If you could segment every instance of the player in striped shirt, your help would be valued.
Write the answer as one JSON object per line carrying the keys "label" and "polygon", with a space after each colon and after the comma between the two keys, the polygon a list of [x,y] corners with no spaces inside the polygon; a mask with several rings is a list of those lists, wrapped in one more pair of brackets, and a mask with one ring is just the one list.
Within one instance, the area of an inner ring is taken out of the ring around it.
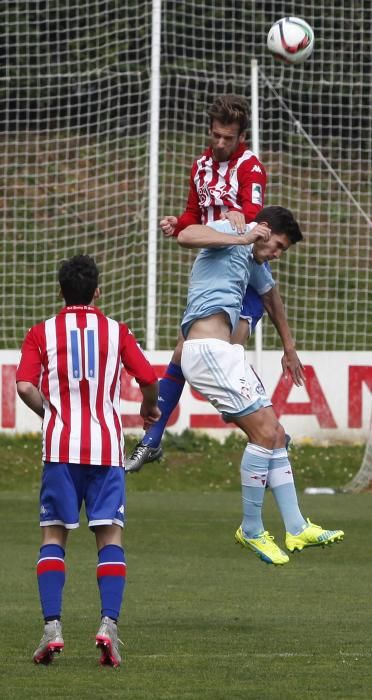
{"label": "player in striped shirt", "polygon": [[[159,222],[166,237],[178,236],[181,230],[192,224],[208,224],[225,217],[238,233],[243,233],[246,223],[252,222],[263,206],[266,183],[266,175],[264,167],[247,145],[245,140],[249,116],[248,107],[244,99],[234,95],[225,95],[216,99],[209,111],[209,123],[210,145],[192,165],[189,192],[186,208],[181,217],[167,216]],[[150,428],[136,447],[126,463],[126,471],[138,471],[144,463],[158,459],[162,455],[161,441],[168,419],[179,401],[185,382],[181,367],[183,336],[180,334],[170,363],[160,383],[159,392],[162,414],[159,422]],[[249,284],[242,302],[239,322],[232,341],[244,345],[261,318],[265,307],[275,326],[279,323],[285,334],[282,338],[285,352],[284,360],[296,383],[295,373],[299,363],[294,342],[285,315],[284,307],[277,286],[262,296]]]}
{"label": "player in striped shirt", "polygon": [[95,642],[101,650],[101,663],[118,667],[121,661],[118,647],[117,624],[124,591],[126,568],[122,539],[125,504],[125,483],[123,439],[120,411],[121,376],[123,368],[137,379],[143,396],[140,412],[146,428],[159,418],[157,377],[127,326],[105,316],[94,304],[100,295],[97,266],[90,256],[79,255],[63,262],[59,271],[59,282],[65,306],[57,315],[31,328],[25,338],[16,377],[18,394],[28,407],[42,418],[43,445],[42,449],[44,465],[40,494],[40,521],[42,540],[37,570],[40,599],[45,623],[44,635],[33,656],[35,663],[49,663],[64,646],[61,625],[62,596],[65,579],[65,549],[69,531],[78,527],[81,505],[84,500],[89,526],[95,535],[98,554],[97,577],[101,601],[101,623]]}

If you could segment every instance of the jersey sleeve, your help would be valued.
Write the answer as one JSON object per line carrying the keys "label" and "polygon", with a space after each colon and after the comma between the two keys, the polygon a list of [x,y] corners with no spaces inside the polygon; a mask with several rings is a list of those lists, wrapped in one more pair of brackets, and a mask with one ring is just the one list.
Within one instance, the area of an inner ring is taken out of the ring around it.
{"label": "jersey sleeve", "polygon": [[266,187],[266,173],[264,167],[255,156],[253,156],[241,164],[238,170],[238,190],[237,201],[243,211],[247,223],[252,222],[263,206]]}
{"label": "jersey sleeve", "polygon": [[261,265],[254,263],[251,270],[249,281],[249,285],[253,287],[260,296],[266,293],[276,285],[275,281],[271,273],[270,265],[266,264]]}
{"label": "jersey sleeve", "polygon": [[37,331],[35,327],[32,327],[27,333],[22,345],[20,362],[17,369],[16,376],[16,381],[27,381],[38,387],[42,368],[41,349],[39,341],[37,337]]}
{"label": "jersey sleeve", "polygon": [[196,168],[196,163],[194,163],[192,167],[189,183],[189,192],[185,211],[178,217],[178,221],[173,236],[177,237],[181,230],[190,225],[201,223],[201,214],[198,195],[194,179]]}
{"label": "jersey sleeve", "polygon": [[146,386],[155,383],[157,380],[157,376],[152,366],[148,361],[139,346],[134,336],[125,324],[120,324],[121,342],[121,357],[124,367],[129,374],[134,377],[140,386]]}

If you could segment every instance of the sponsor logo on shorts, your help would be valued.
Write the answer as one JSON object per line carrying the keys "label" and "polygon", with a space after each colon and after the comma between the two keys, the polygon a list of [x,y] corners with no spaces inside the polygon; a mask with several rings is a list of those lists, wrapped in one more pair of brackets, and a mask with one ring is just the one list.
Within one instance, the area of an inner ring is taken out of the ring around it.
{"label": "sponsor logo on shorts", "polygon": [[241,385],[240,395],[249,400],[251,399],[251,392],[250,387],[251,386],[247,385],[245,378],[241,378],[240,380],[242,387]]}
{"label": "sponsor logo on shorts", "polygon": [[123,504],[118,508],[118,512],[122,514],[123,516],[124,512],[124,506]]}
{"label": "sponsor logo on shorts", "polygon": [[48,511],[46,507],[43,505],[41,505],[40,510],[40,515],[47,515]]}

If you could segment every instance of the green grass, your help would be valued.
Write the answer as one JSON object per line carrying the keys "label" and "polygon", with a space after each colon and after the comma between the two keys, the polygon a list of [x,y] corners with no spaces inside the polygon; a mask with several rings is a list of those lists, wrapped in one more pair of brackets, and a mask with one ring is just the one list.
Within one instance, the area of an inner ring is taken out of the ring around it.
{"label": "green grass", "polygon": [[[369,699],[372,680],[369,609],[372,566],[370,551],[370,496],[300,497],[304,513],[330,527],[342,526],[346,533],[345,542],[326,549],[311,549],[291,557],[291,562],[280,570],[263,564],[252,553],[233,545],[233,533],[240,519],[240,495],[236,492],[134,492],[129,488],[126,542],[128,581],[120,627],[125,661],[119,671],[99,668],[93,639],[99,623],[99,603],[95,580],[95,545],[82,516],[82,527],[71,535],[67,558],[68,571],[63,612],[65,650],[51,667],[35,667],[30,660],[42,630],[34,568],[39,544],[37,496],[32,493],[3,492],[0,496],[2,547],[1,592],[1,656],[4,673],[0,696],[5,700],[52,697],[57,699],[126,698],[133,700],[280,700]],[[265,522],[280,543],[283,539],[282,527],[271,498],[266,498]]]}
{"label": "green grass", "polygon": [[[199,491],[235,491],[240,489],[239,465],[246,440],[237,433],[232,433],[223,444],[205,435],[186,430],[182,435],[175,436],[167,432],[163,442],[164,457],[161,461],[146,466],[140,473],[130,476],[128,483],[129,491],[172,491],[176,490]],[[340,487],[346,484],[359,469],[365,448],[364,444],[335,444],[320,447],[310,444],[292,444],[290,451],[291,461],[295,472],[297,489],[302,490],[308,486],[327,486]],[[0,490],[19,490],[38,493],[41,468],[40,435],[20,435],[16,437],[0,433]],[[127,451],[129,455],[137,439],[129,435],[126,439]]]}
{"label": "green grass", "polygon": [[[327,549],[313,549],[291,556],[291,562],[280,570],[265,565],[250,552],[233,545],[233,533],[240,520],[239,463],[245,440],[234,434],[223,445],[203,435],[187,432],[179,437],[166,436],[164,459],[127,478],[128,502],[125,539],[128,567],[128,582],[120,627],[124,661],[119,671],[99,668],[93,639],[99,625],[99,601],[95,578],[95,544],[82,513],[80,530],[71,534],[67,557],[68,570],[63,613],[65,651],[51,667],[35,667],[30,659],[42,632],[35,571],[39,543],[38,496],[40,469],[40,436],[0,436],[0,524],[2,536],[1,605],[1,656],[4,675],[0,677],[0,698],[15,700],[46,698],[128,698],[132,700],[278,700],[369,699],[372,679],[369,616],[372,561],[369,555],[370,495],[310,497],[300,493],[306,485],[343,485],[360,466],[363,445],[293,446],[292,453],[302,510],[316,522],[346,530],[345,542]],[[265,496],[265,523],[282,545],[284,531],[270,493]],[[128,437],[128,452],[136,439]]]}

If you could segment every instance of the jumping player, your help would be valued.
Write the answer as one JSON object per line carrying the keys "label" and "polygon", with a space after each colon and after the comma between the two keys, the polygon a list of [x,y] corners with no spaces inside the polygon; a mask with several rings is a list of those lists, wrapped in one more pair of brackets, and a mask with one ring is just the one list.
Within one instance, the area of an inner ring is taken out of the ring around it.
{"label": "jumping player", "polygon": [[291,212],[281,207],[266,207],[256,217],[257,224],[248,225],[244,234],[236,236],[228,222],[214,222],[208,226],[196,225],[188,227],[179,234],[178,242],[181,246],[202,248],[193,265],[186,308],[181,326],[184,339],[181,363],[183,374],[190,385],[212,403],[227,421],[232,421],[246,433],[248,440],[241,464],[243,520],[235,535],[236,542],[255,552],[263,561],[281,566],[289,561],[288,555],[277,546],[262,522],[262,509],[266,483],[270,486],[286,527],[286,547],[290,551],[310,546],[323,545],[342,540],[345,533],[340,530],[325,530],[303,518],[298,505],[292,472],[285,444],[285,433],[276,416],[259,378],[245,360],[244,347],[232,342],[232,334],[238,323],[242,300],[247,284],[253,277],[265,279],[269,273],[263,265],[265,261],[277,259],[291,246],[302,239],[302,233]]}
{"label": "jumping player", "polygon": [[[166,216],[160,222],[164,235],[177,237],[181,230],[192,224],[206,224],[221,219],[228,219],[234,230],[240,233],[244,231],[246,223],[253,221],[263,205],[266,183],[265,168],[246,144],[246,135],[249,119],[247,101],[235,95],[223,95],[216,99],[209,111],[209,127],[210,145],[193,164],[190,177],[190,186],[186,209],[180,217]],[[149,429],[126,461],[126,471],[135,472],[140,470],[144,463],[159,459],[162,453],[161,440],[169,418],[180,399],[185,381],[180,364],[183,338],[180,333],[171,361],[159,385],[160,420]],[[242,304],[239,322],[234,332],[233,341],[244,345],[263,315],[264,305],[275,325],[279,313],[282,329],[286,323],[284,344],[286,368],[290,371],[296,384],[299,362],[288,324],[283,319],[284,309],[277,287],[273,287],[268,293],[261,297],[252,286],[248,285]]]}

